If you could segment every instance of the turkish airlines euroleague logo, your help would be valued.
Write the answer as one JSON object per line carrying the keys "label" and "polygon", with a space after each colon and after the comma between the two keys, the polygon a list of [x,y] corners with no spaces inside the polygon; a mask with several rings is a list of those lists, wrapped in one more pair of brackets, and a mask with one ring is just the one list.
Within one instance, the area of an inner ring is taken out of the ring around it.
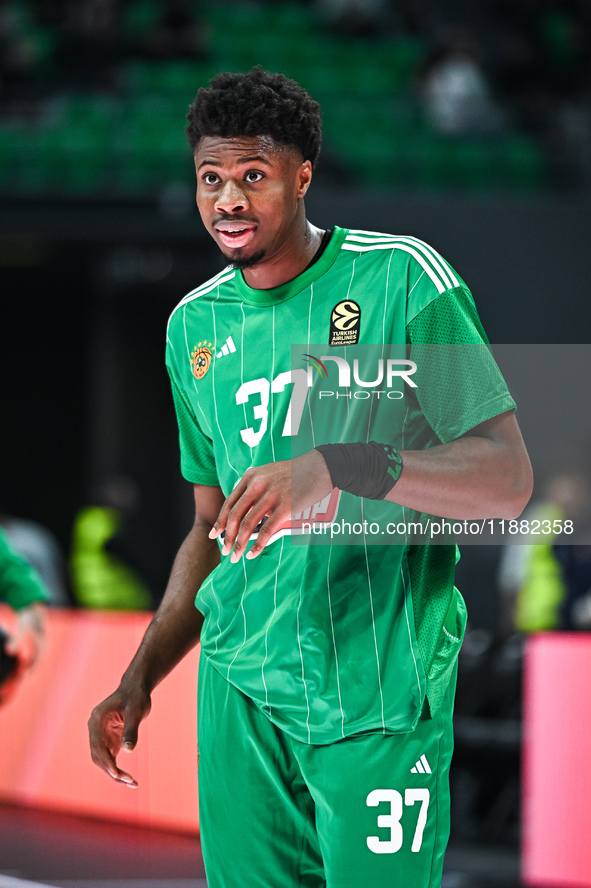
{"label": "turkish airlines euroleague logo", "polygon": [[361,310],[359,305],[355,302],[351,300],[344,300],[336,305],[333,309],[331,315],[329,342],[329,346],[344,346],[357,344],[359,340],[360,330],[360,320]]}

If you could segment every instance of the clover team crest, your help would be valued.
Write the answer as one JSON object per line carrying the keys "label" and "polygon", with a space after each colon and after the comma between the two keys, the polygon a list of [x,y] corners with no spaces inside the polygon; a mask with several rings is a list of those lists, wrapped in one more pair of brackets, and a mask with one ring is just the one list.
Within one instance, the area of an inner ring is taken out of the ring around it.
{"label": "clover team crest", "polygon": [[202,341],[194,348],[191,354],[191,364],[193,375],[198,379],[202,379],[208,371],[212,360],[211,342]]}

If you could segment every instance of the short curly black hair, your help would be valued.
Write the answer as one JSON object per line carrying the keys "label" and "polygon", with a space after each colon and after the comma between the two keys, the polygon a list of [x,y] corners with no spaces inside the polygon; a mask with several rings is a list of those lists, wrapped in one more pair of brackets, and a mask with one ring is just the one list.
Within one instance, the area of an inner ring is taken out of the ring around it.
{"label": "short curly black hair", "polygon": [[192,151],[195,152],[203,136],[219,136],[223,138],[264,135],[269,136],[279,144],[293,146],[314,166],[319,155],[322,137],[320,107],[298,83],[282,74],[268,72],[258,65],[246,73],[221,73],[212,78],[209,87],[199,89],[187,115],[188,125],[186,129]]}

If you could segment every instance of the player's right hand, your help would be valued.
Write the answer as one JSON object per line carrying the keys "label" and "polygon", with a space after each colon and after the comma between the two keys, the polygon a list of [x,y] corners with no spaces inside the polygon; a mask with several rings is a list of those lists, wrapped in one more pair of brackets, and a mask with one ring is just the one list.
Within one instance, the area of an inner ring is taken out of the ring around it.
{"label": "player's right hand", "polygon": [[130,693],[119,688],[116,692],[101,703],[92,711],[88,724],[91,755],[93,762],[115,780],[135,789],[138,783],[130,774],[117,766],[117,756],[121,750],[131,751],[136,747],[139,724],[150,713],[151,703],[150,696],[139,688]]}

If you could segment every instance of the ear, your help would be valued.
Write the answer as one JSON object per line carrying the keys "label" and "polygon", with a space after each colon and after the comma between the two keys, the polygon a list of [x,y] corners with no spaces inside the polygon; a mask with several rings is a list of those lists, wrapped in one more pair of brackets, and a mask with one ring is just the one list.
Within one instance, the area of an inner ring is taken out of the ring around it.
{"label": "ear", "polygon": [[296,183],[297,187],[296,195],[299,200],[304,197],[310,185],[312,177],[312,165],[310,161],[306,160],[298,168]]}

